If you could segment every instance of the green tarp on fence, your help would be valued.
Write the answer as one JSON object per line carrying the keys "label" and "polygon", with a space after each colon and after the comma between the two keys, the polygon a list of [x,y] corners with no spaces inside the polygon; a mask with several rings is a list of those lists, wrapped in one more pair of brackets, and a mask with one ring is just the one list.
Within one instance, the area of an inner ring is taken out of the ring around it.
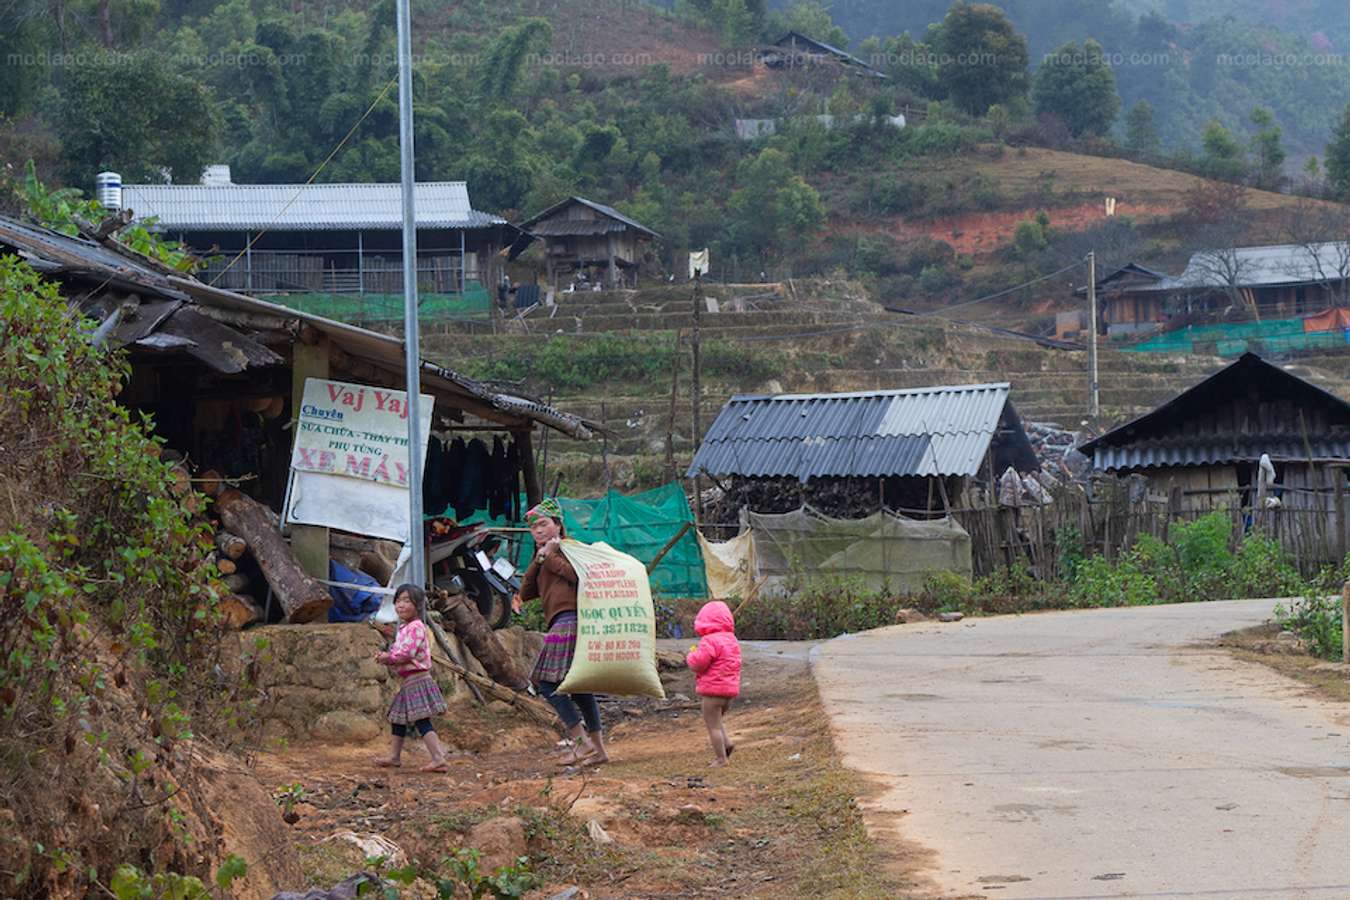
{"label": "green tarp on fence", "polygon": [[[647,564],[686,523],[693,523],[693,516],[682,488],[678,483],[672,482],[659,488],[628,496],[612,490],[600,499],[558,498],[564,514],[564,523],[568,536],[584,542],[603,541]],[[651,574],[652,591],[666,598],[707,598],[706,576],[700,548],[692,525]],[[511,524],[500,518],[494,519],[481,512],[462,520],[466,523],[482,521],[498,527]],[[529,560],[534,553],[533,540],[525,534],[519,560]]]}
{"label": "green tarp on fence", "polygon": [[1222,323],[1189,327],[1161,334],[1126,349],[1139,352],[1195,353],[1234,357],[1246,352],[1271,353],[1345,347],[1348,338],[1340,331],[1305,332],[1302,316],[1258,322]]}
{"label": "green tarp on fence", "polygon": [[[354,324],[402,321],[404,314],[404,299],[402,294],[371,293],[293,293],[265,296],[261,298],[300,311]],[[419,318],[426,320],[465,319],[482,319],[490,315],[490,295],[479,282],[469,282],[464,293],[419,293]]]}

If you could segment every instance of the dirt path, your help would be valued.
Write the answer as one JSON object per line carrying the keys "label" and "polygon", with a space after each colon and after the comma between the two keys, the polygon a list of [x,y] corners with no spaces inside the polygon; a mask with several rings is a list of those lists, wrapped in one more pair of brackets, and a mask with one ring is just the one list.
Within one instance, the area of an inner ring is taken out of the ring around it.
{"label": "dirt path", "polygon": [[[257,774],[272,791],[299,783],[305,793],[295,828],[309,882],[328,887],[362,866],[363,853],[335,835],[342,831],[384,836],[411,858],[432,864],[462,846],[478,846],[490,867],[526,853],[547,884],[530,896],[545,897],[572,884],[582,886],[590,897],[902,897],[912,888],[883,873],[855,800],[862,786],[838,761],[807,665],[809,645],[747,643],[742,698],[727,721],[737,749],[731,767],[717,771],[707,767],[710,755],[688,672],[666,673],[668,702],[619,700],[605,704],[613,762],[593,770],[562,769],[550,764],[552,734],[523,725],[511,713],[457,704],[439,730],[456,748],[449,775],[423,775],[413,769],[425,759],[419,745],[400,771],[377,770],[367,762],[385,746],[294,745],[258,758]],[[587,829],[593,819],[614,841],[597,844]]]}

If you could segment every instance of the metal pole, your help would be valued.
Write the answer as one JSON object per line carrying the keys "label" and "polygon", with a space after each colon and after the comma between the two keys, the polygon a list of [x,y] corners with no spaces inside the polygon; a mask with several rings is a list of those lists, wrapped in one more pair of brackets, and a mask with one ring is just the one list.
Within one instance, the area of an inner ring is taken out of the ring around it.
{"label": "metal pole", "polygon": [[1095,285],[1095,252],[1089,252],[1087,257],[1088,267],[1088,282],[1087,287],[1089,302],[1089,342],[1088,351],[1090,396],[1089,397],[1089,415],[1094,418],[1100,415],[1098,356],[1097,303]]}
{"label": "metal pole", "polygon": [[422,459],[420,453],[420,372],[421,368],[418,317],[414,188],[414,164],[411,43],[410,32],[410,0],[396,0],[399,85],[399,108],[402,210],[402,246],[407,404],[408,416],[409,537],[413,577],[420,582],[426,579],[425,546],[422,530]]}

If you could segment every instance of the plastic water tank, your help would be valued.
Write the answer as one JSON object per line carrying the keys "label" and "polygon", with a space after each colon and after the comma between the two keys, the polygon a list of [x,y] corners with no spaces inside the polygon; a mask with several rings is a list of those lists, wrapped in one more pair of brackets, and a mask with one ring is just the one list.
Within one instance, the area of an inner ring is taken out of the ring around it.
{"label": "plastic water tank", "polygon": [[119,173],[108,171],[97,174],[95,181],[95,193],[97,201],[105,208],[111,210],[120,210],[122,206],[122,180]]}

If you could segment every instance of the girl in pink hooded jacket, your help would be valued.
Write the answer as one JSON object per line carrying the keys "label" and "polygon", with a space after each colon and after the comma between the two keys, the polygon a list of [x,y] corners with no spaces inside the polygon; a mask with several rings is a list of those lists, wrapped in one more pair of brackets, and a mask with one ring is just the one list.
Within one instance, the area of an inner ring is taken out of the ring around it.
{"label": "girl in pink hooded jacket", "polygon": [[703,717],[714,753],[713,767],[725,766],[734,749],[725,731],[723,719],[732,699],[739,694],[741,661],[740,647],[734,632],[734,621],[730,608],[723,601],[711,601],[702,607],[695,620],[694,627],[701,640],[687,656],[686,663],[696,674],[696,691],[701,696]]}

